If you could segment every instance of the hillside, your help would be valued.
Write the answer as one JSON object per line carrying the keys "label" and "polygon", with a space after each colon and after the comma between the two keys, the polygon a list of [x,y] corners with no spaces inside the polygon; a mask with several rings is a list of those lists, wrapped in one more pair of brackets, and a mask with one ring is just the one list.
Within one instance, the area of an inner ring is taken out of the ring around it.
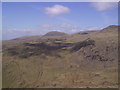
{"label": "hillside", "polygon": [[[66,34],[61,32],[50,32],[41,37],[33,39],[25,40],[17,40],[3,41],[3,65],[2,63],[3,69],[3,88],[9,87],[10,88],[51,88],[104,88],[117,88],[118,86],[118,30],[117,30],[119,26],[112,25],[98,31],[91,31],[81,32],[69,35]],[[49,36],[53,36],[54,37],[49,37]]]}

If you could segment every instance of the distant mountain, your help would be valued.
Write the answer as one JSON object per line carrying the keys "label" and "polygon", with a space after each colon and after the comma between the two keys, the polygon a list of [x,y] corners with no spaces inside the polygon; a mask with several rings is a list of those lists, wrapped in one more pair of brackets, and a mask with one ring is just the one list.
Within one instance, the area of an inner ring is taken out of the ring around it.
{"label": "distant mountain", "polygon": [[100,30],[96,30],[86,31],[81,31],[74,34],[75,35],[86,35],[95,33],[104,32],[112,32],[117,31],[120,27],[120,26],[116,25],[111,25],[109,26],[104,28]]}
{"label": "distant mountain", "polygon": [[43,36],[63,36],[68,35],[66,33],[62,32],[54,31],[50,31],[52,32],[49,32]]}
{"label": "distant mountain", "polygon": [[26,36],[13,39],[11,40],[28,40],[33,39],[37,39],[41,37],[41,35],[36,35],[34,36]]}

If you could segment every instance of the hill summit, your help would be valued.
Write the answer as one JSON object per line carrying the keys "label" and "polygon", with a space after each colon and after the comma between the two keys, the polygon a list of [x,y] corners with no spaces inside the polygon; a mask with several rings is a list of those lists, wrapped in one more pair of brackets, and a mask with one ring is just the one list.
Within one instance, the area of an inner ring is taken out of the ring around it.
{"label": "hill summit", "polygon": [[68,35],[66,33],[62,32],[54,31],[50,31],[52,32],[49,32],[43,36],[61,36]]}

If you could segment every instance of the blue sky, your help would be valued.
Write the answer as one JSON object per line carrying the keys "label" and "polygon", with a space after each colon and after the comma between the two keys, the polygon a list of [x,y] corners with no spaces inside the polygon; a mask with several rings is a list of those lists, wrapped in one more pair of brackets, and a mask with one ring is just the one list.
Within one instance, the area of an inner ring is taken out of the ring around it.
{"label": "blue sky", "polygon": [[53,31],[59,31],[69,33],[69,34],[74,33],[85,30],[97,30],[106,27],[110,25],[117,25],[118,23],[118,12],[117,3],[109,2],[66,2],[67,3],[63,2],[50,2],[52,3],[44,2],[5,2],[3,3],[2,4],[2,11],[3,9],[2,17],[3,21],[2,19],[3,28],[2,26],[3,34],[3,40],[7,40],[15,38],[24,36],[37,35],[42,35],[48,32]]}

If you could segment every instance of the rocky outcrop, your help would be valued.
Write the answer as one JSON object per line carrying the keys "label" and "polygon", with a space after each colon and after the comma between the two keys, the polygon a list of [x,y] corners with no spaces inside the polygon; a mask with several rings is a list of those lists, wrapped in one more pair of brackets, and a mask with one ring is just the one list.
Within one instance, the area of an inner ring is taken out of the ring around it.
{"label": "rocky outcrop", "polygon": [[76,43],[74,46],[71,50],[72,51],[77,51],[81,49],[83,47],[85,47],[91,45],[95,46],[95,41],[90,39],[87,39],[87,40],[80,42]]}

